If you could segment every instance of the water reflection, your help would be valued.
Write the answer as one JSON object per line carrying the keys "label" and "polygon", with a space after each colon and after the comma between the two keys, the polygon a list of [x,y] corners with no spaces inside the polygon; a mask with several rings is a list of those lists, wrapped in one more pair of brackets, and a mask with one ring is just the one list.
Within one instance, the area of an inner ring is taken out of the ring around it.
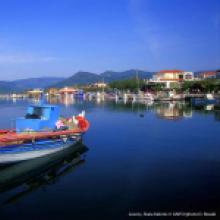
{"label": "water reflection", "polygon": [[46,98],[48,103],[53,104],[58,104],[59,102],[59,96],[47,96]]}
{"label": "water reflection", "polygon": [[[187,118],[193,118],[193,112],[204,114],[214,114],[214,118],[217,120],[220,120],[220,105],[216,104],[199,105],[195,105],[190,102],[180,102],[176,101],[176,102],[171,101],[163,102],[152,102],[147,101],[137,102],[128,101],[124,102],[124,101],[113,100],[103,101],[102,99],[102,106],[106,108],[111,111],[124,112],[133,112],[137,113],[143,117],[145,113],[151,111],[157,116],[161,119],[176,120]],[[90,111],[100,105],[100,100],[93,99],[91,100],[76,99],[71,95],[67,95],[69,96],[61,97],[50,98],[47,100],[49,104],[50,103],[62,104],[66,106],[73,105],[79,112],[83,109]]]}
{"label": "water reflection", "polygon": [[143,103],[134,103],[130,102],[125,104],[122,102],[114,103],[116,102],[108,102],[106,104],[110,110],[115,111],[130,111],[140,113],[141,115],[144,114],[148,112],[152,112],[161,119],[175,120],[179,120],[185,118],[192,118],[194,113],[200,114],[213,115],[216,120],[220,120],[220,106],[218,105],[202,105],[198,106],[198,105],[194,106],[189,102],[165,102]]}
{"label": "water reflection", "polygon": [[77,103],[81,103],[83,102],[83,98],[79,97],[73,97],[75,96],[68,94],[64,94],[66,95],[54,96],[47,96],[46,99],[48,103],[53,104],[61,104],[67,107],[76,103],[79,104]]}
{"label": "water reflection", "polygon": [[73,95],[61,95],[59,98],[59,102],[65,105],[66,106],[68,106],[74,104],[75,99],[74,99]]}
{"label": "water reflection", "polygon": [[210,104],[205,106],[205,110],[210,111],[214,110],[214,104]]}
{"label": "water reflection", "polygon": [[0,168],[0,193],[6,193],[10,192],[10,195],[1,201],[1,206],[11,203],[15,202],[19,199],[36,190],[43,187],[56,183],[60,178],[68,173],[72,172],[74,168],[85,162],[85,158],[81,155],[89,149],[81,143],[78,143],[69,148],[57,153],[50,155],[46,157],[39,158]]}
{"label": "water reflection", "polygon": [[186,118],[192,117],[192,108],[188,105],[187,105],[184,103],[175,102],[177,103],[170,102],[166,102],[168,103],[159,103],[155,104],[155,111],[156,115],[163,119],[176,120],[180,119],[184,117],[188,117]]}
{"label": "water reflection", "polygon": [[[211,107],[206,105],[195,106],[188,102],[155,102],[151,103],[143,102],[129,102],[125,104],[119,99],[117,103],[113,101],[104,101],[99,104],[94,100],[79,101],[75,99],[75,103],[67,107],[60,103],[61,113],[67,116],[85,109],[91,126],[84,138],[85,143],[92,147],[86,166],[82,169],[77,169],[77,173],[71,170],[85,160],[77,157],[71,164],[71,159],[66,163],[62,156],[55,164],[52,159],[48,162],[36,162],[36,165],[32,164],[21,165],[25,168],[16,167],[4,173],[0,168],[0,179],[4,178],[0,187],[2,191],[0,199],[5,204],[12,203],[20,199],[16,204],[2,207],[1,218],[4,214],[8,219],[16,218],[22,212],[21,219],[27,219],[33,216],[38,219],[44,215],[48,219],[65,219],[72,215],[77,219],[106,219],[106,215],[113,218],[121,214],[120,219],[124,219],[131,210],[168,211],[173,210],[199,211],[204,210],[215,210],[219,203],[219,179],[219,157],[220,153],[219,144],[219,136],[220,126],[213,119],[220,121],[220,106],[216,105]],[[2,128],[9,126],[9,119],[22,115],[28,102],[19,100],[15,105],[8,101],[1,101],[1,111],[2,116],[1,123]],[[63,180],[49,188],[49,184],[55,183],[58,179]],[[71,174],[62,178],[67,172],[72,172]],[[43,191],[45,185],[48,193]],[[208,132],[203,132],[204,128]]]}

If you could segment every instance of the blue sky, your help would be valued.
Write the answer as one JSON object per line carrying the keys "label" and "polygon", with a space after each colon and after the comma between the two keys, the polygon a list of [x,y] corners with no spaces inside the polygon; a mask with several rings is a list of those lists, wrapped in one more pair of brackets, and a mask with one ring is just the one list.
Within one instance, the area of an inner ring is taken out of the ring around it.
{"label": "blue sky", "polygon": [[11,80],[19,78],[46,76],[69,76],[80,70],[98,73],[108,70],[120,71],[135,68],[153,71],[165,69],[203,70],[220,68],[220,0],[214,0],[89,0],[0,0],[0,80]]}

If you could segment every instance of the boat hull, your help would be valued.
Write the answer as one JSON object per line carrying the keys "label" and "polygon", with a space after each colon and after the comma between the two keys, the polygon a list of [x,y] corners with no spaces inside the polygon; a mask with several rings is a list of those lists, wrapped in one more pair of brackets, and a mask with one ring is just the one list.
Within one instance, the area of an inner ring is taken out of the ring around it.
{"label": "boat hull", "polygon": [[212,104],[216,104],[217,102],[217,100],[216,99],[212,99],[208,100],[210,99],[200,98],[195,98],[191,100],[193,106],[194,105],[203,105]]}
{"label": "boat hull", "polygon": [[0,165],[10,164],[33,159],[36,158],[44,157],[64,150],[68,148],[78,142],[79,142],[80,138],[80,137],[74,140],[70,140],[65,143],[62,140],[58,142],[50,142],[52,141],[45,142],[41,142],[34,144],[29,144],[17,146],[11,146],[0,149]]}

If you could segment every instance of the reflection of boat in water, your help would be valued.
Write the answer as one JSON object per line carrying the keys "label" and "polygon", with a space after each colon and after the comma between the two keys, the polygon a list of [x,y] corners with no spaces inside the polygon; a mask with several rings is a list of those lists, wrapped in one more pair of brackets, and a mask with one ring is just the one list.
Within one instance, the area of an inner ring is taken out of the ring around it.
{"label": "reflection of boat in water", "polygon": [[[79,143],[60,152],[44,157],[18,163],[13,165],[1,167],[0,170],[0,192],[5,192],[10,190],[10,195],[13,194],[10,198],[6,200],[3,204],[12,202],[25,195],[40,187],[53,183],[60,177],[72,171],[77,165],[81,164],[85,161],[82,157],[82,153],[83,153],[89,149],[82,144],[83,143]],[[16,192],[11,193],[11,190]]]}
{"label": "reflection of boat in water", "polygon": [[214,109],[214,104],[208,104],[210,105],[206,105],[205,108],[206,111],[213,111]]}

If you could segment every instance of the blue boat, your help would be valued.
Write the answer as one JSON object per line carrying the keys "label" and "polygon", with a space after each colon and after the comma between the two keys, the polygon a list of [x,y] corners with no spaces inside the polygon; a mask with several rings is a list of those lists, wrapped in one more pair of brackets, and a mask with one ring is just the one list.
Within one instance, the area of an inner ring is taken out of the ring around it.
{"label": "blue boat", "polygon": [[[59,107],[50,105],[33,105],[28,107],[27,113],[24,117],[16,119],[16,126],[14,131],[1,130],[0,135],[0,164],[4,164],[18,162],[35,158],[46,156],[63,150],[71,146],[81,140],[81,135],[88,129],[89,125],[88,121],[84,117],[84,113],[77,116],[74,116],[68,119],[63,119],[63,122],[59,117]],[[66,124],[62,123],[66,120]]]}
{"label": "blue boat", "polygon": [[192,98],[191,101],[192,105],[203,105],[216,104],[217,102],[217,101],[213,96],[212,94],[205,94],[207,95],[203,98]]}
{"label": "blue boat", "polygon": [[84,97],[84,94],[83,90],[79,90],[75,92],[74,95],[75,98],[80,98],[80,99]]}
{"label": "blue boat", "polygon": [[19,145],[12,145],[1,148],[0,149],[0,164],[5,164],[18,162],[28,160],[45,156],[62,151],[68,148],[76,143],[80,141],[80,137],[76,137],[76,138],[71,140],[67,140],[64,144],[63,140],[54,140],[56,141],[50,140],[46,140],[38,141],[35,143],[27,143]]}

